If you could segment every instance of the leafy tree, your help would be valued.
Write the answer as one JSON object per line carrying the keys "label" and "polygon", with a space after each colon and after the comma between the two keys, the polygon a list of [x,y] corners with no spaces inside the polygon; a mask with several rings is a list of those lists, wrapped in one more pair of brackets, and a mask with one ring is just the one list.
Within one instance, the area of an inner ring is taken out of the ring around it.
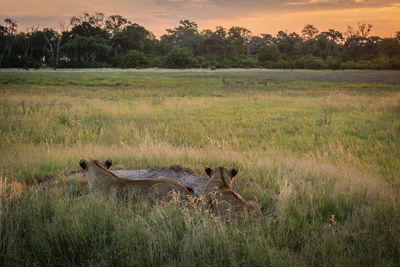
{"label": "leafy tree", "polygon": [[234,26],[229,29],[228,34],[228,40],[232,43],[234,52],[238,55],[243,54],[245,50],[245,48],[250,39],[251,35],[251,31],[247,29],[242,27]]}
{"label": "leafy tree", "polygon": [[359,29],[355,30],[350,26],[347,27],[347,31],[345,33],[345,41],[344,46],[346,55],[350,58],[354,59],[369,58],[376,56],[376,53],[372,50],[376,51],[377,45],[379,38],[373,36],[373,37],[368,38],[372,28],[372,24],[368,24],[358,24],[358,28]]}
{"label": "leafy tree", "polygon": [[[24,35],[20,35],[22,32],[18,34],[20,40],[16,40],[21,44],[17,44],[21,47],[20,52],[25,58],[29,58],[36,62],[35,66],[39,66],[39,65],[47,55],[47,49],[48,45],[44,37],[43,30],[39,30],[37,26],[32,26]],[[23,39],[24,38],[29,38],[29,40]]]}
{"label": "leafy tree", "polygon": [[118,56],[132,50],[142,51],[146,53],[157,53],[158,41],[152,33],[139,24],[133,23],[119,15],[112,15],[107,18],[106,23],[106,29],[110,32],[111,36],[110,42],[112,47],[113,53],[114,56]]}
{"label": "leafy tree", "polygon": [[149,61],[144,53],[136,50],[132,50],[121,57],[121,61],[119,66],[123,68],[131,68],[144,67],[148,65],[149,63]]}
{"label": "leafy tree", "polygon": [[199,47],[200,36],[198,30],[198,25],[194,22],[187,20],[180,20],[180,26],[176,27],[173,29],[167,29],[167,34],[161,36],[161,41],[160,41],[163,53],[164,52],[172,51],[171,50],[174,46],[183,47],[187,48],[193,55],[197,54]]}
{"label": "leafy tree", "polygon": [[379,53],[387,56],[391,58],[392,58],[396,57],[400,59],[400,41],[399,39],[391,38],[384,38],[379,42],[378,47]]}
{"label": "leafy tree", "polygon": [[323,49],[322,53],[318,53],[324,58],[325,58],[336,55],[338,54],[340,45],[343,41],[343,37],[342,33],[333,29],[330,29],[326,32],[320,32],[322,33],[317,36],[317,38],[322,44],[323,42]]}
{"label": "leafy tree", "polygon": [[59,21],[59,25],[61,33],[57,32],[52,29],[47,29],[47,28],[43,30],[43,36],[46,41],[48,45],[48,49],[52,64],[53,64],[54,68],[58,68],[59,66],[59,62],[61,46],[64,39],[69,36],[69,34],[68,29],[70,25],[69,25],[65,28],[63,23]]}
{"label": "leafy tree", "polygon": [[215,32],[209,31],[203,32],[202,37],[202,41],[201,46],[199,50],[202,54],[209,54],[214,55],[225,56],[233,50],[233,47],[231,43],[227,38],[227,32],[225,28],[221,26],[217,26]]}
{"label": "leafy tree", "polygon": [[62,47],[70,59],[74,61],[95,63],[99,60],[105,60],[112,49],[109,43],[110,34],[105,27],[104,17],[103,13],[96,12],[94,16],[90,16],[87,12],[84,12],[81,17],[72,17],[71,22],[72,28],[67,42]]}
{"label": "leafy tree", "polygon": [[124,28],[119,36],[122,51],[136,50],[151,53],[149,52],[154,52],[157,42],[155,36],[150,32],[143,27],[135,23],[130,25],[129,25]]}
{"label": "leafy tree", "polygon": [[3,44],[2,54],[0,56],[0,68],[5,55],[11,55],[13,46],[15,40],[15,36],[17,29],[17,22],[9,18],[7,18],[4,20],[6,24],[5,26],[1,26],[0,31],[2,38],[1,38],[4,43]]}
{"label": "leafy tree", "polygon": [[120,55],[119,54],[121,50],[122,52],[122,43],[123,37],[122,30],[127,26],[131,24],[132,23],[125,18],[119,15],[111,15],[105,20],[106,30],[110,33],[111,37],[111,40],[110,40],[113,51],[113,55],[116,56]]}
{"label": "leafy tree", "polygon": [[258,54],[258,58],[260,62],[272,61],[276,61],[280,58],[280,54],[278,48],[274,45],[265,45],[261,47],[259,52]]}
{"label": "leafy tree", "polygon": [[370,33],[373,26],[372,24],[360,23],[358,25],[358,35],[364,38],[367,38]]}
{"label": "leafy tree", "polygon": [[274,44],[274,39],[272,35],[270,34],[261,34],[261,36],[265,44]]}
{"label": "leafy tree", "polygon": [[98,56],[101,59],[105,59],[107,54],[111,52],[111,48],[107,40],[98,35],[88,37],[79,35],[75,35],[73,39],[69,40],[63,47],[72,56],[71,58],[75,61],[96,63],[98,60]]}
{"label": "leafy tree", "polygon": [[120,15],[111,15],[105,20],[106,29],[111,31],[112,32],[116,30],[121,30],[127,26],[131,24],[131,22],[125,18]]}
{"label": "leafy tree", "polygon": [[314,39],[315,37],[319,32],[319,30],[317,28],[310,24],[306,24],[308,25],[305,25],[301,32],[303,37],[306,39]]}
{"label": "leafy tree", "polygon": [[277,46],[279,50],[280,53],[285,54],[289,56],[295,56],[300,54],[302,49],[302,40],[298,34],[294,32],[288,34],[282,31],[279,31],[276,38],[274,38],[274,42]]}
{"label": "leafy tree", "polygon": [[177,46],[175,46],[170,52],[166,54],[165,59],[165,67],[172,68],[187,68],[194,67],[196,63],[195,59],[190,51],[186,48],[181,48]]}
{"label": "leafy tree", "polygon": [[74,28],[80,25],[85,25],[87,24],[92,26],[93,27],[97,28],[101,28],[104,26],[105,22],[104,17],[104,13],[99,12],[95,12],[95,14],[93,15],[91,15],[86,11],[79,16],[73,16],[70,21],[70,22]]}
{"label": "leafy tree", "polygon": [[[29,28],[27,28],[26,32],[21,32],[16,35],[16,43],[18,47],[18,49],[21,49],[24,56],[24,57],[28,57],[31,51],[31,47],[34,39],[35,37],[35,33],[39,31],[38,30],[39,26],[33,26]],[[21,52],[16,52],[19,53]]]}
{"label": "leafy tree", "polygon": [[255,55],[259,53],[261,47],[265,45],[266,43],[264,39],[258,36],[252,36],[246,46],[246,54],[247,56],[251,55]]}

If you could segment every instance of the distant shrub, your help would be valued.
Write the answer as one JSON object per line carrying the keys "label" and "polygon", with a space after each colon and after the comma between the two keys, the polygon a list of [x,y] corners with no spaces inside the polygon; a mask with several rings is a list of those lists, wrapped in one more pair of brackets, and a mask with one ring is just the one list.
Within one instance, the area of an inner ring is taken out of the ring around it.
{"label": "distant shrub", "polygon": [[231,68],[239,68],[240,66],[241,57],[238,55],[234,53],[232,53],[227,55],[226,55],[223,61],[226,66],[226,67]]}
{"label": "distant shrub", "polygon": [[121,57],[121,61],[120,62],[119,67],[126,68],[133,68],[144,67],[148,65],[149,63],[149,61],[144,53],[136,50],[132,50]]}
{"label": "distant shrub", "polygon": [[277,61],[281,56],[277,47],[273,45],[266,45],[261,47],[258,54],[258,58],[260,62],[273,61]]}
{"label": "distant shrub", "polygon": [[2,61],[2,66],[0,67],[7,68],[18,68],[22,67],[22,62],[20,58],[18,56],[14,55],[5,55]]}
{"label": "distant shrub", "polygon": [[340,69],[341,67],[341,59],[337,57],[328,57],[327,59],[326,57],[325,63],[325,67],[329,69]]}
{"label": "distant shrub", "polygon": [[233,67],[233,63],[231,58],[223,57],[216,65],[217,68],[229,68]]}
{"label": "distant shrub", "polygon": [[101,62],[95,63],[84,61],[60,61],[59,66],[61,68],[108,68],[113,66],[105,62]]}
{"label": "distant shrub", "polygon": [[305,56],[298,58],[295,62],[295,66],[296,68],[309,69],[320,69],[324,68],[325,65],[323,60],[322,58],[310,55],[305,55]]}
{"label": "distant shrub", "polygon": [[289,60],[285,60],[281,59],[273,63],[273,68],[279,68],[286,69],[293,68],[293,65],[291,61]]}
{"label": "distant shrub", "polygon": [[208,59],[204,56],[197,56],[195,57],[195,61],[196,61],[198,65],[197,67],[204,68],[209,68],[211,65]]}
{"label": "distant shrub", "polygon": [[370,60],[361,60],[357,62],[356,61],[356,65],[355,69],[374,69],[374,63]]}
{"label": "distant shrub", "polygon": [[355,62],[351,60],[344,62],[341,63],[340,68],[343,69],[356,69],[357,65],[356,62]]}
{"label": "distant shrub", "polygon": [[243,56],[245,57],[241,57],[238,62],[238,67],[241,68],[255,68],[259,66],[258,58],[255,56]]}
{"label": "distant shrub", "polygon": [[22,67],[27,68],[38,68],[40,67],[40,63],[35,60],[31,58],[28,58],[24,57],[20,60],[22,60]]}
{"label": "distant shrub", "polygon": [[273,68],[274,68],[274,62],[270,61],[263,61],[265,62],[261,62],[259,63],[261,67],[266,68],[270,68],[268,69]]}
{"label": "distant shrub", "polygon": [[186,48],[182,48],[175,46],[170,52],[166,54],[164,63],[163,65],[168,68],[185,68],[198,67],[198,63],[197,61],[190,51]]}
{"label": "distant shrub", "polygon": [[98,62],[92,65],[94,66],[92,67],[97,68],[108,68],[112,67],[112,65],[106,62]]}
{"label": "distant shrub", "polygon": [[164,58],[160,56],[149,56],[147,57],[149,62],[148,65],[150,67],[162,67]]}
{"label": "distant shrub", "polygon": [[389,60],[390,64],[390,67],[391,69],[400,70],[400,58],[396,57],[394,57]]}
{"label": "distant shrub", "polygon": [[39,68],[40,66],[39,62],[31,58],[21,56],[13,55],[5,55],[2,62],[2,66],[0,67],[7,68]]}
{"label": "distant shrub", "polygon": [[375,69],[391,69],[391,64],[390,59],[386,56],[381,56],[372,60],[372,67]]}

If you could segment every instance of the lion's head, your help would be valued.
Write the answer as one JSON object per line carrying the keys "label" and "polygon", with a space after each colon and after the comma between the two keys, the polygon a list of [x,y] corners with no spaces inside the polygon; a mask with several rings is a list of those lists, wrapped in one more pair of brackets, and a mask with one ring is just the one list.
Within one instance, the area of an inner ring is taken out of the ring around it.
{"label": "lion's head", "polygon": [[229,169],[223,166],[212,168],[208,166],[204,168],[206,173],[209,177],[211,181],[218,182],[220,183],[219,188],[223,188],[232,189],[232,184],[234,180],[234,178],[238,172],[237,168],[235,168]]}
{"label": "lion's head", "polygon": [[[104,161],[100,160],[92,160],[94,161],[101,166],[106,169],[109,169],[112,165],[112,160],[110,159],[108,159]],[[89,165],[90,164],[88,163],[92,161],[88,161],[85,159],[81,159],[79,163],[79,164],[84,171],[87,171]]]}

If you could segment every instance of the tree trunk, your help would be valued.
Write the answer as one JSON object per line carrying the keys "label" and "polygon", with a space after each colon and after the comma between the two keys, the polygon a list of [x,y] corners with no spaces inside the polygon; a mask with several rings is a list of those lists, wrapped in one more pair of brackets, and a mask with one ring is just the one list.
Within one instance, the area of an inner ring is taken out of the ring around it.
{"label": "tree trunk", "polygon": [[55,66],[54,54],[53,45],[50,41],[48,37],[45,34],[45,38],[49,46],[50,51],[50,55],[53,66]]}
{"label": "tree trunk", "polygon": [[62,40],[62,36],[61,38],[60,36],[57,42],[56,55],[55,64],[55,68],[58,68],[59,62],[59,56],[60,48]]}

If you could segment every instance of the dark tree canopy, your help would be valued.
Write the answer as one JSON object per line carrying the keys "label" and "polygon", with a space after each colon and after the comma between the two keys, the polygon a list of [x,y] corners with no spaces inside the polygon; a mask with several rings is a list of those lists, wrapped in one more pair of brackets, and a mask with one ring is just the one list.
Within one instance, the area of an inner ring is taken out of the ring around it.
{"label": "dark tree canopy", "polygon": [[372,24],[360,23],[355,27],[350,26],[343,32],[332,29],[320,32],[313,24],[306,24],[300,33],[280,31],[275,35],[267,33],[255,35],[248,29],[238,26],[227,29],[221,26],[211,29],[200,30],[196,22],[189,20],[181,20],[176,27],[168,29],[158,40],[148,29],[117,14],[107,16],[100,12],[90,13],[85,12],[70,19],[69,25],[60,24],[58,28],[40,28],[34,25],[25,31],[17,31],[17,22],[10,18],[5,19],[3,24],[0,24],[0,67],[38,68],[43,67],[112,67],[133,68],[152,67],[175,68],[229,68],[233,67],[258,68],[309,68],[320,69],[324,68],[337,69],[355,68],[360,69],[400,69],[400,32],[394,33],[394,38],[381,38],[372,34]]}

